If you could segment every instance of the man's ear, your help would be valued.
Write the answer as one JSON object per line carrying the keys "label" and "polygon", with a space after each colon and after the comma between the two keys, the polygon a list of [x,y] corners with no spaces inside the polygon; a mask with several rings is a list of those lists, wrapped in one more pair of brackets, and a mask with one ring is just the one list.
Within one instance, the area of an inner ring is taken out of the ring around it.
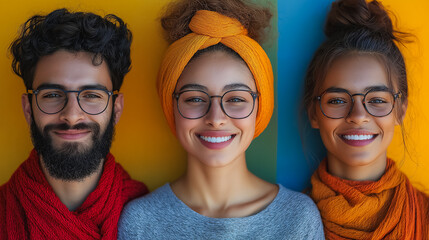
{"label": "man's ear", "polygon": [[307,113],[310,123],[312,127],[312,128],[319,129],[319,124],[317,120],[316,112],[316,108],[315,110],[313,105],[314,104],[312,104],[307,111]]}
{"label": "man's ear", "polygon": [[114,115],[115,125],[117,124],[122,114],[124,105],[124,97],[122,93],[118,93],[118,94],[115,99],[114,106]]}
{"label": "man's ear", "polygon": [[22,108],[24,113],[24,115],[28,125],[31,125],[32,119],[31,117],[32,113],[32,107],[28,97],[32,97],[27,94],[23,94],[21,97]]}
{"label": "man's ear", "polygon": [[401,105],[398,107],[401,109],[398,109],[400,112],[395,119],[395,125],[399,125],[403,123],[406,113],[408,106],[408,101],[406,98],[406,100],[402,102],[401,100]]}

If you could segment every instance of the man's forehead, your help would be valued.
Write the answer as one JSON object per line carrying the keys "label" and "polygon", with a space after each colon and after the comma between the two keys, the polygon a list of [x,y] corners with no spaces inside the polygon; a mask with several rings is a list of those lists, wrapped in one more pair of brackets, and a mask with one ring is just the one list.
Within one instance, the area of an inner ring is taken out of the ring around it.
{"label": "man's forehead", "polygon": [[78,89],[88,85],[96,85],[103,86],[111,91],[112,87],[112,84],[107,64],[104,61],[97,65],[94,65],[91,54],[83,52],[74,53],[61,50],[54,53],[48,56],[45,56],[40,59],[36,67],[34,77],[33,88],[37,88],[43,84],[54,84],[59,85],[66,89]]}

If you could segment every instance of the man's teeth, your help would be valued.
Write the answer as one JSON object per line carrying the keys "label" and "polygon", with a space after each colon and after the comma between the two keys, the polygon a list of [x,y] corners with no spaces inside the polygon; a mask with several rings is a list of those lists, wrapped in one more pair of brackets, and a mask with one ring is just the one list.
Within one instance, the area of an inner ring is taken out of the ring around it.
{"label": "man's teeth", "polygon": [[348,140],[368,140],[373,138],[375,136],[373,135],[343,135],[343,139],[344,138]]}
{"label": "man's teeth", "polygon": [[212,143],[220,143],[225,142],[231,139],[232,137],[233,136],[217,137],[211,137],[201,136],[199,137],[205,141]]}

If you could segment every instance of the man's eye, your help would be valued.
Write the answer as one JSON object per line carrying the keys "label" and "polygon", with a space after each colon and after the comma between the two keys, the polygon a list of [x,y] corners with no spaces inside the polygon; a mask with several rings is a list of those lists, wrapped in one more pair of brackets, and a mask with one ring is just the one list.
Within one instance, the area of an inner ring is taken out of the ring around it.
{"label": "man's eye", "polygon": [[102,98],[102,96],[98,94],[92,93],[89,93],[85,94],[82,96],[81,97],[89,99],[94,98]]}
{"label": "man's eye", "polygon": [[53,93],[46,93],[45,95],[44,93],[42,97],[45,98],[62,98],[63,96],[63,94]]}

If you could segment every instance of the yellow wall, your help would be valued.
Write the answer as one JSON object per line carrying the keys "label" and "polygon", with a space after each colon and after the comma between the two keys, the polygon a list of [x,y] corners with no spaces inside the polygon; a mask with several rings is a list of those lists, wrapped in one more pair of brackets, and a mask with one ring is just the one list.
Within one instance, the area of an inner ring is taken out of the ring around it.
{"label": "yellow wall", "polygon": [[0,98],[0,184],[6,182],[22,161],[27,158],[32,146],[29,134],[29,129],[24,119],[21,108],[20,98],[25,89],[21,79],[12,73],[11,66],[11,57],[7,51],[9,45],[16,35],[21,24],[25,22],[30,16],[40,13],[45,14],[57,8],[66,7],[74,10],[95,12],[103,16],[110,13],[120,16],[129,26],[134,36],[131,55],[132,59],[132,70],[126,77],[121,91],[125,93],[125,107],[124,112],[117,127],[117,132],[112,151],[118,160],[134,178],[143,181],[152,189],[162,184],[166,181],[175,179],[183,172],[185,165],[185,154],[176,140],[166,125],[155,89],[155,83],[157,70],[166,46],[162,38],[158,17],[162,7],[169,1],[165,0],[125,0],[121,1],[113,0],[98,0],[86,1],[64,0],[46,0],[42,1],[14,0],[1,3],[0,16],[2,16],[0,36],[0,87],[1,91]]}
{"label": "yellow wall", "polygon": [[412,44],[406,44],[406,48],[402,48],[406,61],[410,86],[410,94],[408,110],[405,122],[405,128],[407,135],[406,144],[409,154],[404,154],[404,150],[401,135],[401,130],[398,126],[393,143],[389,146],[388,156],[394,157],[400,165],[402,170],[407,174],[415,186],[429,193],[429,140],[427,136],[429,135],[429,40],[429,30],[428,26],[429,20],[429,1],[425,0],[412,0],[408,1],[398,0],[383,0],[382,3],[396,15],[399,29],[413,33],[416,37]]}

